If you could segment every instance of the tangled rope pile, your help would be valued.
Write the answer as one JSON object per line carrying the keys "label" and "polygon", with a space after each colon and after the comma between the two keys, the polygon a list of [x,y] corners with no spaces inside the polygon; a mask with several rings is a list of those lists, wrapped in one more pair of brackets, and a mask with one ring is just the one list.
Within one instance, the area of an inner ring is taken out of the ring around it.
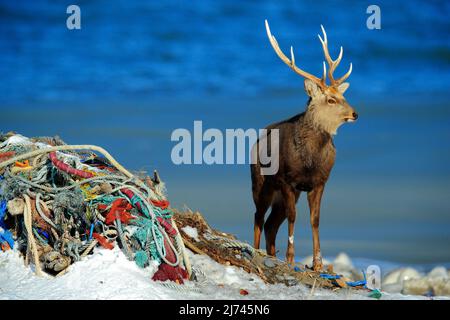
{"label": "tangled rope pile", "polygon": [[162,281],[171,280],[180,283],[191,276],[191,269],[180,234],[172,219],[173,213],[163,193],[163,185],[155,171],[155,178],[141,178],[134,175],[117,162],[106,150],[97,146],[87,145],[66,145],[58,138],[36,138],[30,139],[17,134],[0,135],[0,238],[1,250],[5,251],[14,248],[24,254],[26,263],[33,262],[37,276],[44,272],[54,275],[63,274],[69,265],[92,253],[95,246],[111,249],[117,244],[128,258],[135,261],[139,267],[146,268],[152,260],[161,264],[153,279]]}

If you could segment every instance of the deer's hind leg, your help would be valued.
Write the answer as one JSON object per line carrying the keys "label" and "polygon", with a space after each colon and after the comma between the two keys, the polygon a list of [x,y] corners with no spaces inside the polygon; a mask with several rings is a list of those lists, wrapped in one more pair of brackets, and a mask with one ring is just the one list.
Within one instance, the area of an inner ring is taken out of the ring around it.
{"label": "deer's hind leg", "polygon": [[263,183],[260,188],[253,188],[253,197],[256,208],[256,211],[254,217],[254,245],[255,249],[259,249],[260,245],[261,233],[263,227],[265,214],[272,202],[274,192],[273,188],[266,183]]}
{"label": "deer's hind leg", "polygon": [[284,203],[280,192],[276,192],[274,196],[274,200],[273,200],[271,212],[268,218],[264,224],[264,231],[265,235],[266,247],[267,254],[274,256],[276,255],[276,236],[278,232],[280,225],[285,221],[286,217],[286,212]]}

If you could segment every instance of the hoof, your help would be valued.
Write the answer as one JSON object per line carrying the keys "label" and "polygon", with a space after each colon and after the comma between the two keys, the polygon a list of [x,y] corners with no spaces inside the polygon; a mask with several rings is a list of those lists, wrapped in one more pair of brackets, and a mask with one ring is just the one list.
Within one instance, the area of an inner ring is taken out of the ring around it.
{"label": "hoof", "polygon": [[294,265],[294,258],[293,256],[289,256],[286,258],[286,262],[291,265]]}
{"label": "hoof", "polygon": [[323,271],[323,264],[320,262],[321,263],[317,262],[316,264],[316,261],[313,265],[313,269],[315,272],[319,272]]}

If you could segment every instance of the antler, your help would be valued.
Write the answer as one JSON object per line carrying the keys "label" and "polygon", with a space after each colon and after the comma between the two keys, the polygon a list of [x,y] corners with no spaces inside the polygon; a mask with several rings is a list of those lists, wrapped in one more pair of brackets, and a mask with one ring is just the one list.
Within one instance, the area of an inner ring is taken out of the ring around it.
{"label": "antler", "polygon": [[323,88],[327,87],[326,86],[326,66],[324,61],[323,66],[324,70],[323,73],[323,77],[319,78],[313,75],[302,70],[295,65],[295,59],[292,45],[290,50],[291,56],[291,60],[286,56],[279,47],[276,38],[271,34],[268,22],[269,21],[265,20],[265,25],[268,37],[272,46],[274,50],[282,61],[286,64],[294,71],[298,74],[305,78],[310,79]]}
{"label": "antler", "polygon": [[335,80],[333,74],[336,68],[339,64],[342,58],[343,54],[343,48],[341,45],[340,50],[339,57],[335,60],[332,59],[329,53],[328,46],[327,35],[325,30],[323,26],[321,24],[321,27],[324,38],[322,39],[320,35],[318,35],[322,45],[325,57],[326,60],[329,66],[328,75],[329,79],[330,77],[331,86],[336,86],[344,82],[350,75],[352,71],[352,63],[350,63],[350,67],[347,73],[339,79]]}

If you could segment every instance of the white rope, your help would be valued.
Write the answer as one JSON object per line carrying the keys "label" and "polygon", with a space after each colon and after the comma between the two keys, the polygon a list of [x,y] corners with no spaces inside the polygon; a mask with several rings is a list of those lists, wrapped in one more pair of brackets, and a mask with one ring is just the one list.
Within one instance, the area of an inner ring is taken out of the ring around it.
{"label": "white rope", "polygon": [[56,151],[69,150],[80,150],[84,149],[89,150],[93,150],[99,152],[105,156],[117,169],[125,175],[130,178],[134,178],[133,174],[127,170],[119,163],[104,149],[98,146],[92,145],[63,145],[61,146],[49,147],[36,150],[22,154],[0,163],[0,169],[16,162],[16,161],[20,161],[26,159],[31,158],[44,153],[48,153]]}
{"label": "white rope", "polygon": [[177,234],[175,238],[177,245],[182,252],[182,259],[188,273],[189,279],[191,279],[192,273],[192,269],[189,257],[188,257],[186,249],[184,245],[184,242],[182,238],[178,228],[174,220],[172,219],[171,218],[172,225],[177,232]]}
{"label": "white rope", "polygon": [[[132,179],[134,184],[143,189],[147,192],[149,196],[155,196],[154,192],[142,181],[136,177],[119,163],[104,149],[98,146],[92,145],[61,145],[63,146],[46,147],[19,155],[0,163],[0,169],[8,166],[18,161],[20,161],[41,155],[47,153],[66,150],[93,150],[103,154],[108,161],[127,177]],[[127,185],[126,187],[133,191],[135,195],[141,198],[142,202],[146,207],[153,222],[151,230],[154,239],[156,239],[155,228],[155,224],[175,254],[176,258],[175,264],[167,260],[163,254],[162,249],[156,240],[155,242],[157,250],[162,259],[168,264],[172,266],[177,266],[181,262],[177,251],[163,227],[158,222],[152,208],[148,202],[146,197],[135,187]],[[25,183],[49,192],[57,192],[63,190],[70,189],[80,184],[84,184],[88,182],[103,179],[107,180],[112,179],[112,177],[105,176],[89,178],[76,182],[72,185],[60,188],[53,188],[42,186],[36,183],[26,180],[19,176],[10,175],[20,180]],[[34,238],[31,231],[32,246],[36,251]],[[39,261],[37,260],[36,274],[40,273]],[[30,216],[31,214],[31,206],[30,208]],[[32,227],[30,223],[30,231]]]}
{"label": "white rope", "polygon": [[25,201],[24,220],[25,225],[27,232],[28,242],[27,244],[30,249],[31,252],[34,259],[35,267],[37,276],[41,276],[42,272],[39,260],[39,254],[38,256],[37,246],[34,237],[32,229],[32,213],[30,197],[28,195],[24,194]]}
{"label": "white rope", "polygon": [[50,225],[50,226],[56,230],[58,230],[58,227],[46,216],[44,212],[42,212],[41,205],[40,193],[37,193],[36,196],[36,209],[38,213],[44,221]]}

